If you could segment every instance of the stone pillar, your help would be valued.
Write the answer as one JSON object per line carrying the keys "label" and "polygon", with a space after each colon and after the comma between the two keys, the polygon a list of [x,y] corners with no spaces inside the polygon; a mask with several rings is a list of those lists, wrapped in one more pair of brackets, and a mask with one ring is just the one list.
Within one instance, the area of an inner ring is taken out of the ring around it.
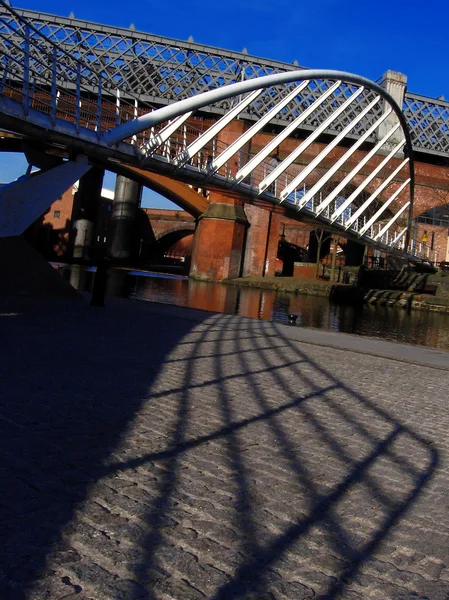
{"label": "stone pillar", "polygon": [[136,217],[142,194],[142,186],[138,183],[123,176],[117,175],[114,198],[112,209],[111,219],[109,227],[107,245],[107,253],[109,257],[118,260],[128,260],[133,257],[134,252],[138,247],[138,241],[135,240]]}
{"label": "stone pillar", "polygon": [[243,276],[257,276],[274,275],[276,268],[276,260],[278,252],[278,246],[280,234],[280,215],[274,212],[252,205],[246,204],[244,208],[250,224],[247,233],[243,272]]}
{"label": "stone pillar", "polygon": [[226,196],[212,191],[210,197],[211,202],[206,210],[200,217],[195,233],[192,254],[190,276],[199,279],[209,279],[220,280],[236,278],[240,276],[242,259],[246,230],[248,223],[241,201]]}
{"label": "stone pillar", "polygon": [[[406,89],[407,76],[398,72],[387,70],[383,76],[382,87],[392,96],[402,110],[402,108]],[[383,122],[379,127],[377,135],[378,139],[380,139],[386,135],[398,122],[398,118],[395,113],[391,113]],[[403,138],[402,129],[398,129],[389,139],[387,144],[383,147],[388,150],[387,146],[391,148]],[[388,110],[388,105],[384,101],[383,114]]]}
{"label": "stone pillar", "polygon": [[101,198],[104,170],[93,167],[79,180],[79,186],[74,198],[74,207],[73,212],[74,216],[73,229],[73,257],[89,260],[92,256],[92,250],[94,242],[95,224],[99,202]]}

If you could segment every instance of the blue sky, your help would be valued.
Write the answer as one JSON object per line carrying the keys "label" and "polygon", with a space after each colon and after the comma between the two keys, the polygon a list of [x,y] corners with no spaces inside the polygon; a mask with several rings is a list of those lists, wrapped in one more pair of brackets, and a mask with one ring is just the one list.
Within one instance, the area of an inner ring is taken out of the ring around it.
{"label": "blue sky", "polygon": [[[388,68],[408,75],[408,90],[430,97],[442,96],[449,100],[449,66],[447,41],[449,16],[449,4],[447,0],[410,1],[400,0],[369,2],[350,0],[228,0],[221,2],[210,0],[128,0],[124,3],[117,0],[80,0],[63,3],[58,0],[12,0],[12,6],[67,16],[72,10],[77,18],[128,28],[132,22],[138,30],[184,40],[192,36],[196,42],[238,51],[247,48],[249,54],[287,62],[298,61],[299,65],[314,68],[329,68],[353,72],[377,80]],[[22,157],[5,157],[0,166],[0,181],[10,180],[23,173],[25,164]],[[144,195],[145,205],[160,205],[168,202],[147,191]],[[114,187],[114,178],[107,175],[105,182],[107,187]]]}

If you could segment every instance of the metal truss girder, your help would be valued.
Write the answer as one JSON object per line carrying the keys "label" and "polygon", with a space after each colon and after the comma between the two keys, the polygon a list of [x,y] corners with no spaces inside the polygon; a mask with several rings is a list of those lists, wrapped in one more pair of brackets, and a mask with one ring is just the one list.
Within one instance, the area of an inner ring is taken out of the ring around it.
{"label": "metal truss girder", "polygon": [[384,159],[363,181],[354,191],[331,216],[331,223],[333,223],[352,203],[369,184],[380,172],[396,154],[405,144],[405,139],[398,143]]}
{"label": "metal truss girder", "polygon": [[[127,89],[133,95],[139,94],[141,102],[169,103],[215,87],[249,78],[295,70],[293,65],[194,43],[175,40],[128,29],[96,24],[73,18],[67,18],[28,10],[16,9],[16,14],[27,19],[36,29],[56,43],[70,54],[78,56],[92,65],[94,70],[102,69],[105,78],[110,80],[114,87],[122,88],[123,95],[127,96]],[[413,147],[420,151],[444,156],[449,154],[449,103],[443,100],[430,98],[406,92],[403,108],[412,135]],[[20,32],[21,24],[9,11],[4,2],[0,7],[3,22],[11,23]],[[281,124],[288,123],[293,115],[293,109],[280,120]],[[218,103],[208,109],[218,114],[224,110]],[[247,113],[246,118],[255,119],[262,115]],[[83,85],[89,85],[89,81],[84,80],[85,74],[81,74]],[[339,127],[331,133],[338,133]],[[148,94],[142,94],[145,88]]]}
{"label": "metal truss girder", "polygon": [[[305,100],[303,93],[301,97],[301,103],[305,102],[309,106],[324,96],[328,91],[332,81],[343,78],[346,90],[350,90],[352,84],[367,86],[371,98],[376,92],[386,99],[390,106],[394,106],[394,110],[403,129],[407,128],[401,111],[391,96],[382,88],[376,84],[364,78],[347,73],[337,71],[315,70],[303,71],[299,70],[246,80],[223,88],[211,90],[195,96],[164,107],[121,125],[103,136],[106,142],[111,145],[164,121],[174,118],[187,110],[198,110],[227,101],[228,105],[233,98],[244,93],[258,89],[264,88],[268,94],[275,87],[301,80],[309,80],[310,84],[306,90],[314,89]],[[321,122],[335,108],[324,105],[320,110],[307,112],[307,116],[313,115],[313,119]],[[345,102],[346,94],[334,95],[333,104]],[[369,124],[365,124],[362,130],[366,130]],[[370,134],[374,131],[369,127]],[[295,115],[300,111],[296,109]]]}
{"label": "metal truss girder", "polygon": [[365,232],[369,230],[372,225],[379,219],[381,215],[399,195],[405,188],[410,182],[410,178],[406,179],[401,185],[392,195],[387,201],[383,203],[376,213],[371,217],[360,231],[360,236],[362,236]]}

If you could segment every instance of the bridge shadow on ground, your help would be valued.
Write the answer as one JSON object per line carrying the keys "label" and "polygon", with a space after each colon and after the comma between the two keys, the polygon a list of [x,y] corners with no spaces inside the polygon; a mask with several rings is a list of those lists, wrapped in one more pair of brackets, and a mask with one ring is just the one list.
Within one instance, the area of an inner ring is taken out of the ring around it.
{"label": "bridge shadow on ground", "polygon": [[387,410],[389,402],[418,403],[421,399],[394,387],[400,379],[407,380],[405,365],[396,362],[373,386],[373,370],[386,368],[383,359],[293,343],[277,325],[231,316],[190,312],[187,319],[176,309],[119,302],[102,311],[65,303],[33,306],[25,302],[23,311],[4,306],[0,317],[5,341],[2,351],[3,381],[9,382],[1,401],[2,489],[9,491],[1,497],[0,597],[4,599],[77,597],[96,599],[249,599],[364,597],[363,588],[380,597],[400,597],[406,587],[412,595],[448,592],[449,587],[410,573],[407,582],[396,580],[394,563],[404,559],[388,539],[393,531],[407,538],[411,549],[423,541],[412,542],[414,522],[404,520],[438,465],[438,453],[419,433],[403,422],[408,408]]}

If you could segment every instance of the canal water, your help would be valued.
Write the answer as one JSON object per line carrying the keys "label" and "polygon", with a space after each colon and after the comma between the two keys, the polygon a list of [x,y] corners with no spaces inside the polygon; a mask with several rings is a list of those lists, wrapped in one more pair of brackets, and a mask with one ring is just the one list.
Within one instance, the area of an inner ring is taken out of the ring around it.
{"label": "canal water", "polygon": [[[449,315],[425,311],[408,311],[400,308],[363,306],[355,307],[332,304],[325,298],[211,283],[194,281],[180,276],[138,271],[110,270],[108,275],[107,294],[146,301],[157,302],[249,317],[287,323],[289,313],[298,314],[297,325],[374,337],[410,344],[449,350]],[[79,291],[91,291],[93,278],[93,269],[76,266],[61,266],[57,268]]]}

